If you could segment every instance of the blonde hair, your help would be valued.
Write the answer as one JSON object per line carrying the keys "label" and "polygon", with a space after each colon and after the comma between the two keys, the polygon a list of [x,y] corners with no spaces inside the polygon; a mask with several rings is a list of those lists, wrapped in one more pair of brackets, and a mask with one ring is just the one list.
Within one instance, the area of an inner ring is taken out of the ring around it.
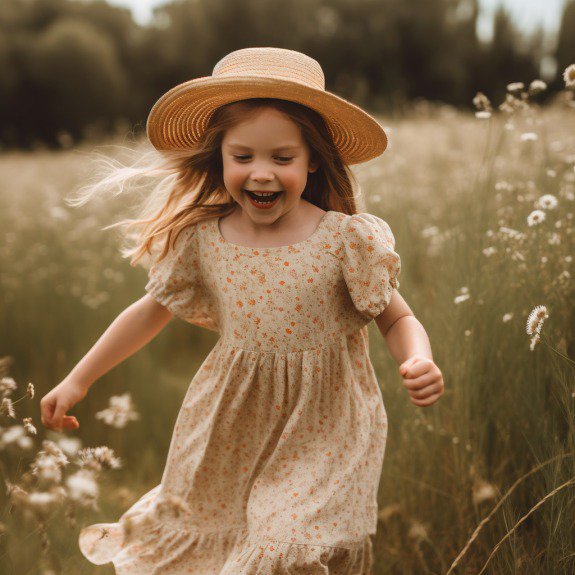
{"label": "blonde hair", "polygon": [[84,186],[66,200],[69,205],[81,206],[97,195],[112,190],[118,195],[123,192],[126,182],[142,178],[161,178],[152,190],[139,199],[135,217],[121,220],[102,229],[124,227],[125,244],[121,249],[122,257],[130,257],[132,266],[152,252],[156,240],[167,237],[158,259],[166,257],[171,241],[175,242],[180,232],[188,226],[210,218],[224,216],[232,212],[236,203],[224,186],[221,145],[225,132],[232,127],[251,118],[267,107],[282,112],[298,125],[310,151],[310,158],[319,161],[319,168],[308,176],[302,198],[325,210],[339,211],[350,215],[357,212],[355,188],[357,183],[348,165],[343,162],[321,115],[307,107],[290,101],[268,98],[256,98],[229,103],[220,107],[212,115],[199,143],[194,148],[178,151],[159,151],[155,149],[146,151],[128,150],[137,159],[128,167],[115,159],[96,153],[100,160],[94,181]]}

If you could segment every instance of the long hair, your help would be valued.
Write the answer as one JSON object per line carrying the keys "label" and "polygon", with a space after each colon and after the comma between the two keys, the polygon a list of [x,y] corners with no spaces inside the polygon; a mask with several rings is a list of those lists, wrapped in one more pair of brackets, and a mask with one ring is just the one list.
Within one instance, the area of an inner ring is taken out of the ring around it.
{"label": "long hair", "polygon": [[148,258],[160,238],[166,238],[158,260],[166,257],[171,241],[175,242],[180,232],[188,226],[213,217],[222,217],[232,212],[236,202],[224,186],[221,144],[227,130],[255,116],[267,107],[280,111],[298,125],[310,151],[310,159],[318,160],[319,166],[315,172],[308,174],[306,186],[301,197],[324,210],[340,211],[349,215],[357,213],[357,183],[348,165],[343,162],[324,121],[320,114],[305,106],[289,101],[271,98],[255,98],[230,103],[217,108],[210,118],[201,139],[193,148],[175,151],[159,151],[155,149],[145,151],[129,150],[137,159],[131,166],[125,166],[116,159],[98,154],[101,168],[94,181],[82,187],[73,195],[67,197],[66,202],[72,206],[81,206],[100,193],[115,189],[114,196],[123,193],[125,182],[142,177],[161,178],[152,191],[146,190],[138,202],[135,217],[121,220],[102,229],[124,227],[124,245],[121,249],[122,256],[131,258],[130,263],[133,267],[142,258]]}

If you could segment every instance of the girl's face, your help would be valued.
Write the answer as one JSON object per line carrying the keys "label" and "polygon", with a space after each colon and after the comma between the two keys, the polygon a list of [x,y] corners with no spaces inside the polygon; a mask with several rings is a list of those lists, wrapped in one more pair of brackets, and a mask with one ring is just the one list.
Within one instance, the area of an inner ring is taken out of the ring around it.
{"label": "girl's face", "polygon": [[[265,108],[256,117],[227,130],[222,141],[223,176],[225,187],[247,216],[256,223],[270,223],[298,206],[307,181],[308,174],[317,170],[318,164],[310,161],[310,152],[298,126],[286,116],[272,108]],[[278,192],[277,196],[270,196],[274,201],[267,204],[257,204],[255,197],[247,192]]]}

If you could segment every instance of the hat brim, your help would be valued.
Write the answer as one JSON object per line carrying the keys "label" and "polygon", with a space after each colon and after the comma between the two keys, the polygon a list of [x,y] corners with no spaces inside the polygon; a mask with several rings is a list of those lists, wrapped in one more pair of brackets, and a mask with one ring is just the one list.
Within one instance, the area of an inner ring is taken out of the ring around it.
{"label": "hat brim", "polygon": [[147,136],[154,147],[159,150],[184,150],[193,147],[199,140],[213,112],[222,105],[250,98],[277,98],[295,102],[313,109],[323,117],[343,161],[348,164],[356,164],[368,161],[382,154],[387,146],[387,136],[381,125],[363,109],[328,91],[313,88],[295,81],[254,76],[218,77],[208,76],[191,80],[175,86],[158,99],[149,113],[146,126]]}

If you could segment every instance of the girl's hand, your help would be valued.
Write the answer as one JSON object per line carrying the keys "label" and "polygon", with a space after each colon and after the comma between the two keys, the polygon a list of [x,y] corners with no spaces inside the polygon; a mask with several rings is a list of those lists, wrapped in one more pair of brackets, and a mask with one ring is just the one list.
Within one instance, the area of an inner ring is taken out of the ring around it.
{"label": "girl's hand", "polygon": [[40,403],[41,409],[41,421],[46,428],[56,431],[62,431],[65,429],[78,429],[79,423],[75,417],[66,415],[67,411],[84,398],[87,393],[88,389],[73,380],[64,380],[41,399]]}
{"label": "girl's hand", "polygon": [[403,378],[403,384],[407,389],[411,399],[412,403],[418,406],[429,406],[436,402],[444,392],[444,385],[442,373],[432,360],[426,357],[418,356],[412,356],[400,365],[399,370],[400,374]]}

